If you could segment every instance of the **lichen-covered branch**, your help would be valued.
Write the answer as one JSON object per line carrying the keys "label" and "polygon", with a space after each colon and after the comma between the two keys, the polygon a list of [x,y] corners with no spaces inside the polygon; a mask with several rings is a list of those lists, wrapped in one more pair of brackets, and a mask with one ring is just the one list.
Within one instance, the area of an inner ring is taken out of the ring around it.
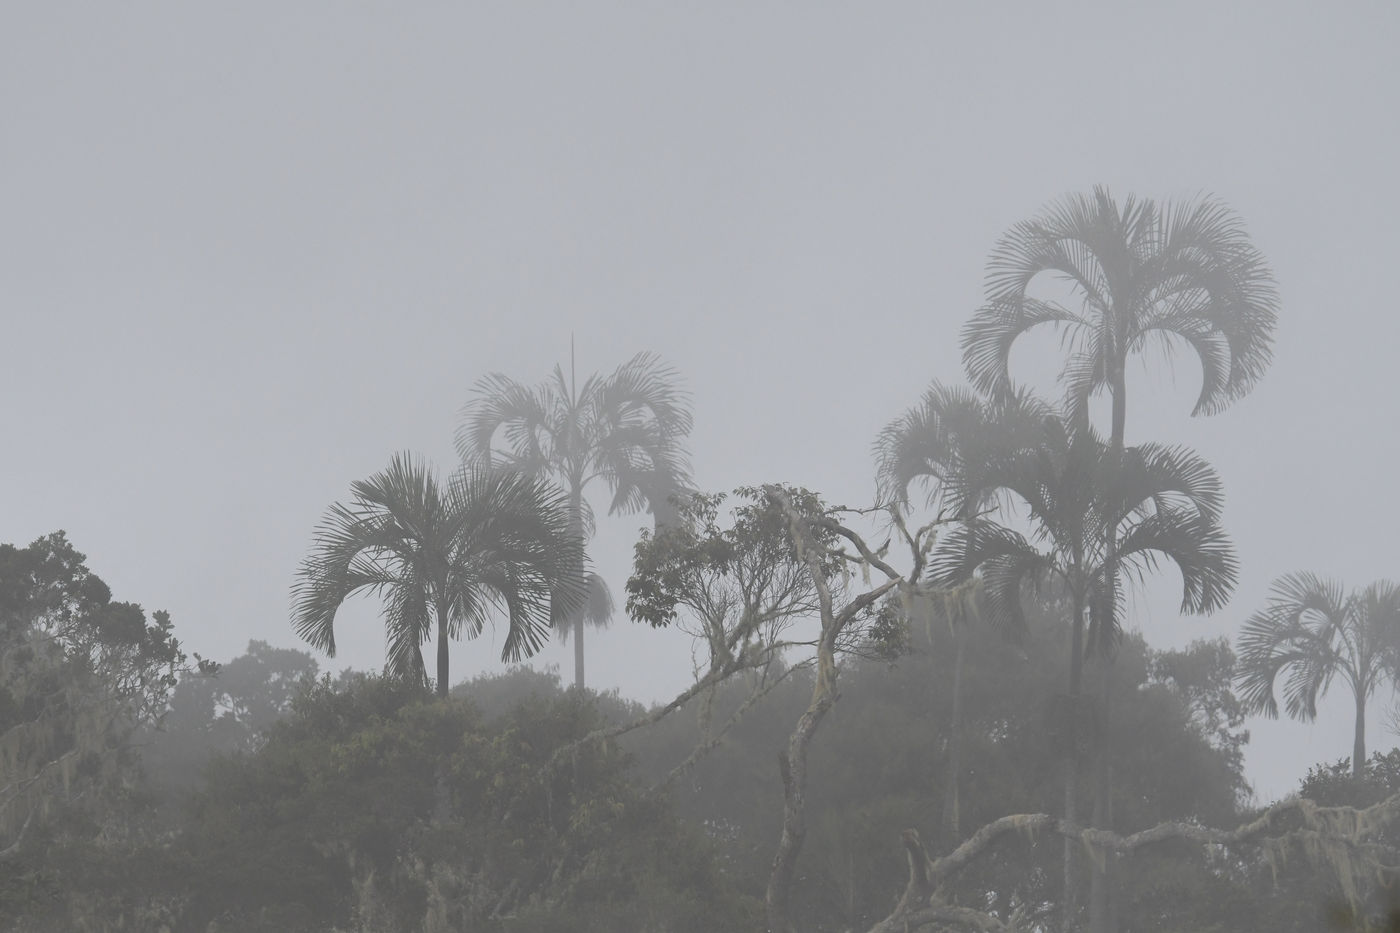
{"label": "lichen-covered branch", "polygon": [[[984,932],[1014,929],[993,914],[943,903],[936,893],[941,882],[961,870],[1001,837],[1011,832],[1030,835],[1053,833],[1077,840],[1092,848],[1127,854],[1143,847],[1171,840],[1185,840],[1204,845],[1232,846],[1297,840],[1314,859],[1326,855],[1327,867],[1338,873],[1348,899],[1358,898],[1358,870],[1349,859],[1367,859],[1373,876],[1393,876],[1400,868],[1379,863],[1377,849],[1366,840],[1400,818],[1400,793],[1367,808],[1321,806],[1306,798],[1292,798],[1275,804],[1250,821],[1230,830],[1177,821],[1165,822],[1135,833],[1123,835],[1106,830],[1091,828],[1045,814],[1019,814],[1004,816],[981,827],[953,851],[936,859],[928,856],[915,829],[904,830],[903,841],[909,856],[909,878],[904,894],[890,915],[869,929],[868,933],[906,933],[938,922]],[[1284,816],[1297,815],[1298,825],[1283,826]]]}
{"label": "lichen-covered branch", "polygon": [[[820,606],[820,632],[816,645],[816,675],[811,699],[779,757],[784,796],[782,829],[765,896],[769,930],[773,933],[787,933],[792,927],[790,901],[792,882],[807,832],[805,802],[808,753],[813,736],[836,701],[837,651],[842,637],[860,615],[894,589],[905,584],[904,578],[883,562],[878,563],[888,578],[882,583],[845,600],[838,608],[829,567],[821,558],[833,553],[812,529],[809,516],[804,516],[781,489],[769,486],[769,493],[781,507],[789,522],[789,529],[796,552],[805,563]],[[823,527],[829,533],[853,541],[871,565],[879,561],[859,536],[829,519]]]}

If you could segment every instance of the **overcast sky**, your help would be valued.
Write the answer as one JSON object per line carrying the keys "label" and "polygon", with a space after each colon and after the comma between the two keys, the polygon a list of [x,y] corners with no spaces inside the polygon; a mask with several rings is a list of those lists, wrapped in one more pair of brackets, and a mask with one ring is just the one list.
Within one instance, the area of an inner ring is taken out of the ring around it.
{"label": "overcast sky", "polygon": [[[1001,232],[1063,194],[1097,185],[1162,200],[1212,192],[1236,209],[1275,270],[1282,300],[1274,364],[1251,396],[1214,419],[1190,419],[1199,369],[1193,360],[1131,374],[1128,439],[1187,443],[1219,467],[1228,488],[1226,522],[1242,554],[1242,581],[1230,608],[1207,619],[1177,617],[1178,579],[1166,574],[1136,601],[1133,622],[1156,647],[1235,633],[1279,574],[1307,568],[1359,585],[1399,574],[1395,401],[1400,388],[1395,301],[1400,13],[1392,2],[1211,4],[704,4],[691,11],[643,4],[7,4],[0,8],[0,540],[21,543],[62,527],[120,598],[171,611],[187,648],[227,660],[253,639],[296,645],[287,620],[290,582],[324,508],[404,448],[451,468],[457,413],[478,378],[494,370],[534,383],[567,357],[574,332],[580,371],[610,370],[640,350],[654,350],[683,373],[695,405],[695,478],[707,490],[768,481],[798,482],[851,505],[872,498],[871,439],[933,380],[962,381],[957,334],[979,302],[984,261]],[[590,641],[590,682],[648,700],[675,691],[689,672],[686,639],[618,623]],[[1350,703],[1339,691],[1317,725],[1255,723],[1247,769],[1264,799],[1289,792],[1311,763],[1350,754]],[[336,669],[382,665],[384,640],[372,606],[358,605],[339,619]],[[620,593],[641,516],[603,521],[595,559]],[[456,647],[454,676],[498,667],[499,640]],[[1012,361],[1026,374],[1044,372],[1055,344],[1029,342]],[[1372,703],[1371,745],[1390,748],[1387,692]],[[570,651],[553,645],[537,662],[570,665]]]}

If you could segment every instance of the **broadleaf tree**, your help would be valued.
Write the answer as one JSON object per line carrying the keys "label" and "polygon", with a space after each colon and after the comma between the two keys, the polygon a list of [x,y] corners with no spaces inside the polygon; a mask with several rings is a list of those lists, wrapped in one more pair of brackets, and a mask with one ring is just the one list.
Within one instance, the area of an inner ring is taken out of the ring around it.
{"label": "broadleaf tree", "polygon": [[894,509],[892,523],[910,552],[912,571],[898,571],[886,559],[888,544],[873,548],[846,522],[853,510],[827,506],[819,496],[805,489],[774,484],[737,490],[742,503],[729,530],[715,521],[718,499],[698,498],[688,526],[667,529],[637,546],[637,572],[628,583],[630,615],[659,628],[689,617],[711,657],[706,674],[690,689],[659,710],[652,720],[698,695],[700,690],[775,657],[773,652],[792,651],[811,675],[811,696],[778,752],[783,804],[781,828],[765,892],[768,929],[788,933],[795,927],[791,891],[809,826],[806,802],[809,757],[813,739],[838,699],[837,683],[843,658],[873,644],[871,637],[888,631],[887,596],[911,601],[927,592],[920,582],[934,523],[911,532]]}
{"label": "broadleaf tree", "polygon": [[149,617],[139,604],[114,600],[107,584],[87,567],[87,559],[60,530],[22,547],[0,543],[0,862],[7,865],[0,879],[0,911],[9,929],[16,920],[9,912],[28,910],[39,899],[56,899],[82,881],[80,865],[85,856],[98,857],[146,831],[142,807],[133,800],[140,773],[138,732],[157,727],[168,711],[171,692],[181,677],[211,674],[217,666],[197,657],[191,666],[166,611],[154,611]]}

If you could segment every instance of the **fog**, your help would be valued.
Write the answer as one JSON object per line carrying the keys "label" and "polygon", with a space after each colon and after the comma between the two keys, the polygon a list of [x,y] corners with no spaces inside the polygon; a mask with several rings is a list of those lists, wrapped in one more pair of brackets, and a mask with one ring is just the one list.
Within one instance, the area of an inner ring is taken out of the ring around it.
{"label": "fog", "polygon": [[[406,450],[448,475],[460,462],[452,439],[479,380],[495,372],[535,386],[558,366],[604,377],[642,351],[673,369],[695,421],[683,444],[699,491],[785,482],[854,508],[877,502],[875,438],[934,382],[965,384],[960,334],[984,301],[986,264],[1004,233],[1068,195],[1107,190],[1165,204],[1209,197],[1228,207],[1270,269],[1279,296],[1270,363],[1250,392],[1211,417],[1190,417],[1203,375],[1191,352],[1140,354],[1127,369],[1127,444],[1182,445],[1218,472],[1239,576],[1227,605],[1207,615],[1180,614],[1181,577],[1167,565],[1129,587],[1121,624],[1157,652],[1238,634],[1282,575],[1303,571],[1340,579],[1348,591],[1400,575],[1392,539],[1400,508],[1387,490],[1400,449],[1393,423],[1399,329],[1389,288],[1400,142],[1394,111],[1400,14],[1385,4],[1178,4],[1147,10],[1117,4],[817,6],[719,4],[691,10],[614,5],[349,8],[310,4],[13,5],[0,12],[0,265],[4,334],[0,539],[20,547],[61,528],[117,598],[168,611],[184,650],[227,664],[256,642],[311,651],[293,632],[291,590],[326,509]],[[685,631],[633,623],[622,607],[644,513],[609,516],[602,484],[587,491],[599,520],[588,553],[618,602],[610,628],[587,632],[588,687],[645,705],[668,700],[692,684],[697,649]],[[1311,767],[1351,755],[1354,703],[1340,678],[1324,694],[1315,723],[1250,717],[1243,772],[1258,807],[1294,795]],[[387,658],[380,599],[351,598],[334,619],[336,657],[313,651],[321,671],[381,671]],[[1062,341],[1043,327],[1016,342],[1009,365],[1016,379],[1058,402]],[[452,682],[502,672],[503,621],[452,648]],[[1368,752],[1394,748],[1394,692],[1385,680],[1367,706]],[[553,638],[528,664],[572,681],[573,647]],[[862,517],[856,524],[877,545],[884,526]],[[1106,392],[1090,411],[1107,432]],[[899,837],[888,843],[902,885]]]}

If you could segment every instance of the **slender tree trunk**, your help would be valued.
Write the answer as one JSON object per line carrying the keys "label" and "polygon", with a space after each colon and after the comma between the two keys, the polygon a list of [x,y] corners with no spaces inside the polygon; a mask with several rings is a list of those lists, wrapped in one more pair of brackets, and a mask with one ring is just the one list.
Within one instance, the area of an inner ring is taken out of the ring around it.
{"label": "slender tree trunk", "polygon": [[[572,621],[572,636],[574,640],[574,659],[575,667],[574,686],[581,693],[585,687],[585,668],[584,635],[586,610],[581,608],[575,615]],[[571,530],[581,543],[583,540],[582,503],[581,489],[575,483],[570,494],[570,516]]]}
{"label": "slender tree trunk", "polygon": [[773,862],[765,897],[768,933],[792,933],[794,927],[791,912],[791,889],[797,860],[805,840],[806,829],[805,798],[809,746],[818,726],[836,700],[834,652],[823,643],[818,650],[818,673],[811,700],[790,737],[786,748],[779,755],[779,765],[784,791],[784,809],[781,838]]}
{"label": "slender tree trunk", "polygon": [[[437,612],[438,622],[437,669],[436,695],[443,700],[448,696],[449,670],[448,635],[448,614],[445,606],[439,606]],[[433,819],[440,824],[447,821],[451,815],[451,801],[447,775],[447,753],[445,748],[436,765],[435,770]]]}
{"label": "slender tree trunk", "polygon": [[585,687],[584,620],[583,615],[579,614],[575,619],[573,626],[575,673],[575,686],[577,690],[583,691]]}
{"label": "slender tree trunk", "polygon": [[[1112,778],[1108,732],[1108,722],[1111,703],[1111,661],[1105,657],[1102,662],[1098,697],[1100,734],[1097,746],[1093,824],[1097,828],[1112,829]],[[1095,869],[1091,878],[1090,905],[1090,933],[1113,933],[1116,929],[1116,851],[1104,850],[1095,853],[1094,861]]]}
{"label": "slender tree trunk", "polygon": [[1125,360],[1121,359],[1116,364],[1111,386],[1112,408],[1112,420],[1110,438],[1110,443],[1115,459],[1121,458],[1125,445],[1126,400]]}
{"label": "slender tree trunk", "polygon": [[963,672],[968,633],[964,624],[954,625],[955,649],[953,679],[953,700],[949,728],[945,780],[943,814],[943,825],[951,843],[960,840],[960,796],[959,792],[963,725]]}
{"label": "slender tree trunk", "polygon": [[[1071,643],[1069,694],[1066,712],[1067,727],[1064,733],[1069,744],[1065,753],[1064,819],[1072,823],[1078,820],[1078,786],[1081,704],[1084,646],[1084,608],[1082,595],[1076,592],[1073,598],[1073,613]],[[1076,904],[1075,866],[1077,843],[1066,835],[1063,841],[1062,929],[1066,933],[1073,931]]]}
{"label": "slender tree trunk", "polygon": [[1365,746],[1366,691],[1362,689],[1357,689],[1355,701],[1356,706],[1352,763],[1352,775],[1354,779],[1359,779],[1363,776],[1366,759]]}
{"label": "slender tree trunk", "polygon": [[449,669],[449,655],[448,636],[447,613],[445,608],[439,607],[438,612],[437,678],[436,692],[439,697],[446,697],[448,693]]}
{"label": "slender tree trunk", "polygon": [[[1116,557],[1117,529],[1115,522],[1109,521],[1105,531],[1105,590],[1100,621],[1098,650],[1103,660],[1099,702],[1099,740],[1097,744],[1094,805],[1092,823],[1097,828],[1112,829],[1112,780],[1109,752],[1109,720],[1111,708],[1109,668],[1112,660],[1107,651],[1107,634],[1114,621],[1118,572]],[[1090,909],[1090,933],[1117,933],[1114,884],[1117,852],[1105,851],[1096,855],[1091,876]],[[1110,384],[1112,407],[1110,446],[1109,481],[1116,481],[1122,462],[1125,445],[1126,402],[1125,357],[1120,351],[1118,358],[1111,363]]]}

